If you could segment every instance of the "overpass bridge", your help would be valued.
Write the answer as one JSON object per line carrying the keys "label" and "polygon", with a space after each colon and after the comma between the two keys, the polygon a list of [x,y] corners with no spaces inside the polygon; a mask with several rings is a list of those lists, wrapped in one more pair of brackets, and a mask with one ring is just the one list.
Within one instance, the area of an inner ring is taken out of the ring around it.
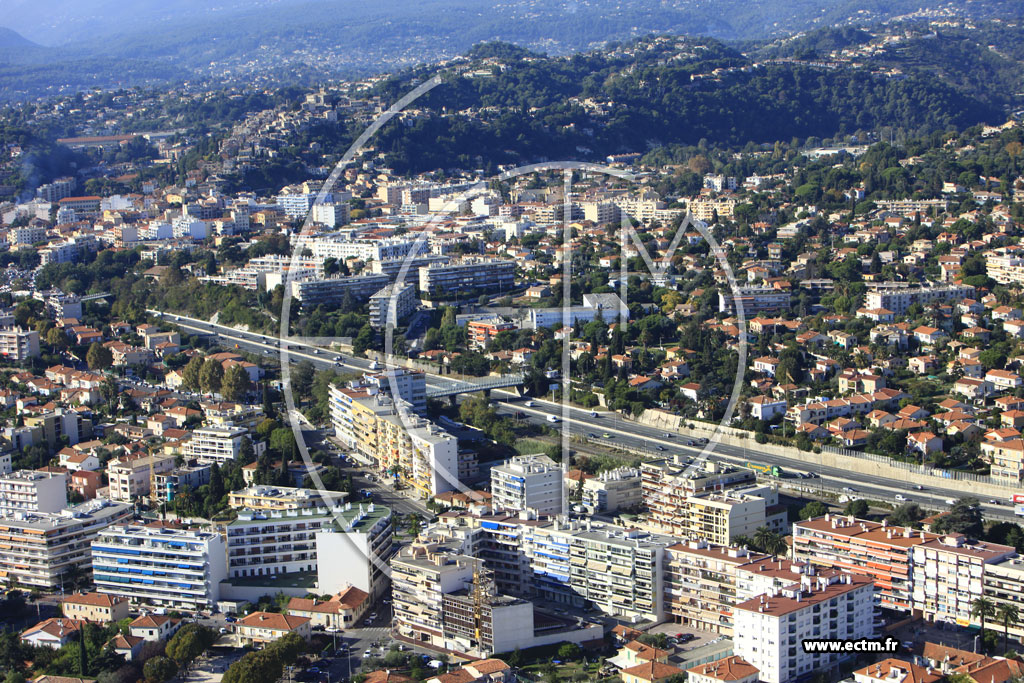
{"label": "overpass bridge", "polygon": [[484,391],[487,395],[491,390],[507,388],[520,387],[524,381],[524,375],[519,373],[494,377],[484,377],[477,380],[465,380],[443,379],[436,377],[432,377],[432,382],[426,392],[427,398],[439,398],[448,397],[453,399],[460,394]]}

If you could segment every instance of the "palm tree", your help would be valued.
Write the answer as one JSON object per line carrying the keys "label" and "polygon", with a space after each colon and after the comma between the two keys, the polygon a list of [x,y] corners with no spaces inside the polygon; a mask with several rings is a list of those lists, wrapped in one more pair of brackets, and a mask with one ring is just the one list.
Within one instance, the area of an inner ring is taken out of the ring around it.
{"label": "palm tree", "polygon": [[1019,608],[1015,605],[1010,603],[1001,603],[995,608],[996,616],[1002,623],[1004,627],[1004,654],[1008,649],[1008,629],[1010,625],[1017,625],[1020,620]]}
{"label": "palm tree", "polygon": [[776,534],[766,526],[761,526],[756,529],[752,540],[756,547],[763,552],[768,552],[768,546],[773,543]]}
{"label": "palm tree", "polygon": [[784,537],[774,532],[772,537],[769,541],[764,550],[773,556],[788,555],[789,547],[784,538]]}
{"label": "palm tree", "polygon": [[985,623],[986,619],[993,617],[996,613],[996,606],[992,601],[984,597],[980,597],[973,602],[970,611],[970,615],[979,619],[980,623],[980,636],[984,639]]}

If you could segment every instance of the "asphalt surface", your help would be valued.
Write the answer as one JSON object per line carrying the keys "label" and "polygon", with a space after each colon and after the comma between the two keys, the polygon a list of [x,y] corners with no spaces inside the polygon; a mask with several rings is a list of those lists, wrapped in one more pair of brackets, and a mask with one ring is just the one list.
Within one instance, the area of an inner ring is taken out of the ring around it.
{"label": "asphalt surface", "polygon": [[[754,441],[751,447],[718,445],[710,459],[734,464],[755,463],[780,466],[786,473],[814,472],[820,479],[805,480],[810,488],[815,480],[830,488],[849,488],[848,496],[896,503],[917,502],[927,509],[943,510],[948,508],[947,500],[959,498],[965,494],[956,488],[955,483],[941,487],[927,485],[924,490],[916,490],[910,484],[880,476],[853,472],[836,467],[818,466],[796,458],[784,457],[758,450]],[[576,434],[593,434],[600,439],[607,433],[609,443],[648,450],[653,455],[667,457],[675,453],[699,454],[701,448],[688,448],[681,443],[688,438],[679,434],[666,435],[662,430],[623,420],[615,413],[599,413],[599,417],[592,417],[590,410],[572,407],[566,409],[559,403],[534,398],[532,408],[512,393],[496,389],[491,392],[500,413],[522,412],[532,421],[551,426],[547,416],[554,415],[564,422],[560,428]],[[280,341],[275,338],[181,316],[165,314],[164,319],[185,329],[217,335],[228,345],[237,344],[239,348],[267,355],[279,353]],[[317,368],[339,367],[359,371],[371,370],[373,361],[345,356],[331,351],[317,350],[315,346],[292,341],[289,347],[291,356],[310,360]],[[1008,499],[997,504],[979,501],[987,519],[1018,520]],[[427,374],[427,388],[448,386],[452,380]],[[384,499],[387,489],[370,482],[360,488],[369,488]],[[404,496],[391,492],[396,506]],[[896,500],[897,493],[906,500]]]}
{"label": "asphalt surface", "polygon": [[[910,484],[880,476],[853,472],[837,467],[819,466],[794,458],[783,457],[752,448],[718,444],[710,459],[733,464],[755,463],[779,466],[786,473],[815,473],[818,478],[802,480],[805,487],[814,488],[817,482],[829,489],[851,489],[847,494],[855,497],[896,503],[917,502],[927,509],[943,510],[948,508],[946,500],[959,498],[965,494],[953,486],[941,488],[929,485],[923,490],[916,490]],[[621,419],[617,413],[598,413],[599,417],[592,417],[590,410],[572,407],[568,408],[568,419],[563,418],[563,405],[533,398],[533,407],[526,406],[524,400],[505,401],[506,393],[497,404],[499,413],[525,413],[532,422],[552,426],[547,417],[552,414],[561,420],[559,428],[586,436],[590,434],[609,445],[617,445],[646,450],[652,455],[667,457],[680,452],[694,457],[702,451],[699,447],[687,447],[682,444],[691,438],[680,434],[668,434],[661,430]],[[993,505],[983,500],[980,504],[987,519],[1017,519],[1009,502]],[[895,495],[903,496],[905,501],[896,501]],[[657,451],[658,445],[666,450]]]}

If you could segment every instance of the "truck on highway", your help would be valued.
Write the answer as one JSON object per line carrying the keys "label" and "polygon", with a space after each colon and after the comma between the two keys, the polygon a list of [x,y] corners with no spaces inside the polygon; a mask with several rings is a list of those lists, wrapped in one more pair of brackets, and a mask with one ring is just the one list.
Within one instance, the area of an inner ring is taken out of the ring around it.
{"label": "truck on highway", "polygon": [[745,467],[765,476],[770,476],[778,478],[782,476],[782,469],[776,465],[769,465],[750,462],[746,462]]}

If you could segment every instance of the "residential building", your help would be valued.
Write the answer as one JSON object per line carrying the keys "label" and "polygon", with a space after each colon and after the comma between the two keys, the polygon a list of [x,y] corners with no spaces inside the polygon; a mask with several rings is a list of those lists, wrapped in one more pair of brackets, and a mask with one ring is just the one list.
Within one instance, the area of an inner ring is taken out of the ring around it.
{"label": "residential building", "polygon": [[[982,591],[985,597],[994,602],[997,606],[1007,604],[1019,607],[1021,598],[1024,593],[1024,558],[1018,557],[1010,557],[1002,560],[986,564],[984,567]],[[1017,639],[1024,638],[1024,622],[1009,623],[1009,637]]]}
{"label": "residential building", "polygon": [[208,462],[221,463],[237,459],[241,449],[243,439],[247,436],[248,430],[242,427],[226,425],[204,427],[193,430],[191,437],[185,446],[185,456],[190,459],[195,459],[201,462]]}
{"label": "residential building", "polygon": [[107,473],[109,485],[109,495],[111,499],[116,501],[131,502],[138,498],[149,496],[151,492],[151,484],[154,476],[171,472],[174,468],[175,457],[166,455],[154,454],[145,456],[129,455],[111,459],[107,466]]}
{"label": "residential building", "polygon": [[1013,557],[1016,553],[1013,547],[968,539],[960,534],[948,534],[913,546],[913,608],[920,611],[927,620],[967,626],[980,622],[971,614],[974,602],[984,595],[984,585],[987,566]]}
{"label": "residential building", "polygon": [[381,392],[394,398],[398,398],[410,405],[413,412],[419,415],[426,415],[426,378],[424,372],[400,367],[396,367],[373,373],[364,375],[362,380],[365,385],[375,387]]}
{"label": "residential building", "polygon": [[510,291],[514,288],[515,262],[508,260],[471,259],[456,263],[447,264],[433,263],[419,268],[419,289],[422,295],[430,299],[466,299],[484,293],[501,293]]}
{"label": "residential building", "polygon": [[513,331],[517,329],[516,323],[497,317],[471,320],[466,323],[468,341],[473,348],[480,349],[486,349],[499,333],[506,331]]}
{"label": "residential building", "polygon": [[643,480],[643,501],[650,511],[645,522],[653,530],[683,538],[701,538],[718,545],[732,545],[737,537],[752,535],[758,527],[765,526],[776,531],[784,530],[786,519],[786,509],[778,503],[778,491],[771,486],[754,484],[718,490],[695,489],[702,473],[682,468],[675,468],[664,461],[642,464]]}
{"label": "residential building", "polygon": [[75,575],[88,574],[91,567],[90,543],[100,531],[111,525],[124,522],[132,518],[133,508],[129,505],[97,499],[54,513],[17,512],[10,516],[0,518],[0,573],[9,585],[16,581],[18,585],[39,588],[46,591],[58,590]]}
{"label": "residential building", "polygon": [[719,291],[719,312],[731,314],[737,314],[737,302],[741,304],[745,315],[750,316],[755,313],[770,311],[780,311],[790,309],[790,295],[789,291],[762,286],[738,287],[738,297],[730,290]]}
{"label": "residential building", "polygon": [[300,302],[303,308],[314,308],[319,305],[334,306],[342,304],[347,296],[358,302],[366,300],[389,284],[389,277],[385,274],[372,274],[359,276],[318,279],[291,279],[292,296]]}
{"label": "residential building", "polygon": [[845,574],[831,577],[807,576],[775,593],[758,596],[735,606],[734,653],[759,670],[760,680],[766,683],[784,683],[818,672],[831,671],[852,654],[804,652],[803,641],[813,639],[846,641],[871,638],[873,634],[874,585],[871,579],[859,575]]}
{"label": "residential building", "polygon": [[293,597],[286,608],[289,615],[306,617],[310,619],[312,628],[343,629],[352,627],[361,617],[371,603],[367,593],[353,586],[348,586],[339,593],[324,601],[312,599]]}
{"label": "residential building", "polygon": [[129,623],[129,633],[134,637],[141,638],[145,641],[152,642],[160,642],[169,640],[177,631],[181,624],[181,620],[166,615],[150,614],[143,614]]}
{"label": "residential building", "polygon": [[62,473],[43,472],[32,470],[19,470],[8,474],[0,476],[0,517],[12,515],[17,512],[58,512],[67,506],[67,475]]}
{"label": "residential building", "polygon": [[69,595],[61,600],[61,611],[65,617],[101,624],[106,624],[119,621],[129,616],[130,603],[125,597],[91,592],[93,593],[80,593]]}
{"label": "residential building", "polygon": [[687,683],[758,683],[760,673],[757,668],[740,657],[735,655],[687,669]]}
{"label": "residential building", "polygon": [[263,485],[255,485],[228,493],[228,505],[235,509],[247,509],[255,511],[281,511],[331,507],[344,501],[348,494],[344,492],[323,492],[313,489]]}
{"label": "residential building", "polygon": [[872,309],[882,308],[891,311],[897,316],[904,315],[913,304],[924,306],[934,302],[953,302],[974,297],[975,291],[974,287],[965,285],[942,285],[918,287],[904,282],[882,282],[870,284],[869,289],[865,296],[865,308]]}
{"label": "residential building", "polygon": [[480,560],[464,554],[459,542],[418,541],[403,548],[391,559],[395,637],[424,647],[453,651],[470,656],[490,656],[494,653],[565,642],[586,643],[603,639],[603,628],[598,624],[561,622],[552,615],[542,624],[535,620],[535,604],[520,598],[499,594]]}
{"label": "residential building", "polygon": [[491,482],[492,504],[495,509],[516,512],[529,509],[535,511],[537,515],[556,515],[564,513],[564,501],[563,468],[546,455],[540,454],[515,456],[503,464],[491,468]]}
{"label": "residential building", "polygon": [[335,514],[335,525],[331,527],[322,527],[315,533],[315,541],[319,590],[331,594],[343,591],[350,585],[368,594],[370,603],[379,599],[388,586],[387,562],[392,553],[392,514],[389,508],[371,503],[365,506],[346,504],[345,508]]}
{"label": "residential building", "polygon": [[372,328],[380,330],[385,329],[388,324],[396,326],[403,322],[416,310],[418,303],[415,284],[398,285],[397,283],[392,283],[379,290],[369,298],[369,321]]}
{"label": "residential building", "polygon": [[642,488],[642,478],[639,470],[631,467],[622,467],[611,470],[606,470],[593,477],[587,477],[582,480],[582,486],[580,503],[589,514],[627,510],[638,507],[643,503]]}
{"label": "residential building", "polygon": [[130,524],[111,527],[104,530],[92,541],[93,579],[98,592],[127,597],[134,602],[192,609],[214,608],[220,596],[220,584],[227,576],[225,547],[222,535],[212,532]]}
{"label": "residential building", "polygon": [[826,515],[822,517],[793,523],[793,558],[823,567],[870,577],[874,580],[881,607],[910,613],[913,605],[913,564],[912,555],[914,547],[936,539],[938,535],[914,530],[909,527],[898,527],[842,515]]}
{"label": "residential building", "polygon": [[63,617],[46,619],[27,629],[21,634],[20,638],[24,643],[34,646],[44,646],[57,649],[80,638],[80,630],[86,625],[85,621]]}
{"label": "residential building", "polygon": [[23,330],[19,328],[5,328],[0,330],[0,354],[9,360],[20,362],[40,355],[39,338],[38,332],[34,330]]}
{"label": "residential building", "polygon": [[609,615],[630,619],[660,621],[664,619],[663,565],[665,548],[675,543],[675,539],[635,529],[606,524],[557,518],[546,524],[522,524],[521,548],[530,566],[527,572],[530,596],[547,604],[565,604],[577,607],[592,606]]}
{"label": "residential building", "polygon": [[736,585],[736,568],[749,563],[769,559],[764,555],[754,555],[744,548],[712,545],[704,540],[691,540],[669,546],[665,551],[664,588],[666,617],[675,623],[728,636],[733,635],[733,606],[738,603]]}
{"label": "residential building", "polygon": [[208,463],[204,464],[195,463],[182,465],[164,473],[156,473],[152,475],[150,497],[155,502],[164,501],[168,502],[173,500],[183,489],[196,490],[201,486],[209,483],[212,475],[212,464]]}
{"label": "residential building", "polygon": [[290,633],[296,633],[308,642],[311,636],[311,620],[306,617],[258,611],[241,618],[235,623],[235,630],[240,646],[260,646],[269,644],[281,638]]}
{"label": "residential building", "polygon": [[332,422],[338,439],[353,449],[352,456],[373,467],[380,473],[413,488],[424,498],[456,488],[460,469],[457,439],[427,420],[413,414],[411,405],[405,401],[380,394],[376,387],[349,389],[334,386],[330,388]]}

